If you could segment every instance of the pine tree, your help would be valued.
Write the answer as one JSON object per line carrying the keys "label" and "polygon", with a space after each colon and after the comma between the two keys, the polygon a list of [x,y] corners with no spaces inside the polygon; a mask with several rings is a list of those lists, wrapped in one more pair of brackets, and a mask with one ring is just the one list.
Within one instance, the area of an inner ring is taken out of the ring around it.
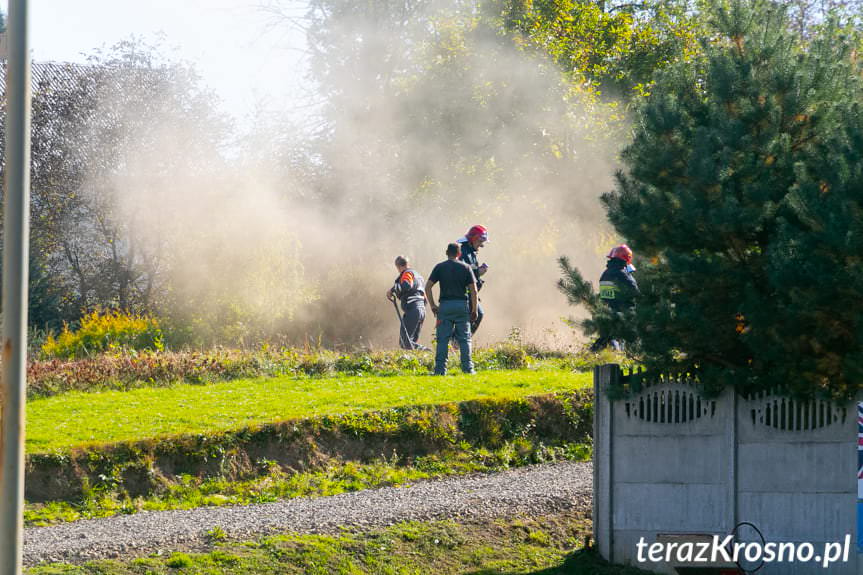
{"label": "pine tree", "polygon": [[808,157],[797,166],[797,181],[788,194],[775,236],[767,254],[769,259],[768,272],[770,284],[782,288],[768,309],[752,311],[753,321],[770,327],[758,338],[753,331],[747,343],[762,363],[781,366],[778,375],[787,379],[792,391],[807,392],[821,390],[843,397],[853,397],[863,381],[863,233],[863,111],[858,97],[848,99],[834,116],[834,124],[808,151]]}
{"label": "pine tree", "polygon": [[[623,154],[624,167],[613,191],[602,196],[610,221],[640,257],[638,277],[643,293],[632,323],[639,336],[642,358],[649,367],[695,371],[710,392],[731,384],[745,392],[773,388],[804,395],[821,390],[837,396],[849,393],[859,365],[863,327],[857,328],[862,286],[854,259],[860,222],[859,189],[863,133],[842,128],[845,117],[858,109],[845,103],[860,100],[851,55],[852,38],[830,23],[808,40],[794,33],[781,3],[753,0],[720,1],[711,11],[712,36],[704,41],[700,57],[673,65],[657,75],[650,94],[639,108],[634,138]],[[608,310],[597,309],[589,326],[601,331]],[[844,144],[841,170],[833,166],[835,141]],[[840,295],[854,317],[835,306]]]}

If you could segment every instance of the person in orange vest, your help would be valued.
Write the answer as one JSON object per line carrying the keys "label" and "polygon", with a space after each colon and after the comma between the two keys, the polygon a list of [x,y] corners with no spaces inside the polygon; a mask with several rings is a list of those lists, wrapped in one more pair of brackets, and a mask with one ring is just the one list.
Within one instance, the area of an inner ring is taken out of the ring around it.
{"label": "person in orange vest", "polygon": [[403,312],[400,316],[400,330],[399,335],[400,347],[404,349],[429,349],[419,344],[419,339],[425,318],[425,283],[423,278],[420,274],[410,267],[408,259],[404,256],[397,256],[394,263],[398,271],[398,275],[393,285],[387,292],[387,299],[393,302],[400,301]]}

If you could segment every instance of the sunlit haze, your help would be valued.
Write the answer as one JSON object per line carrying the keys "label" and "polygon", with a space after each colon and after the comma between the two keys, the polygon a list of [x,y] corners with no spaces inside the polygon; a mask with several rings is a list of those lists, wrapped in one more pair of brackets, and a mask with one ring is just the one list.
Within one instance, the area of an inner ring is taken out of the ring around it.
{"label": "sunlit haze", "polygon": [[[256,108],[271,110],[289,110],[303,99],[304,81],[303,49],[306,41],[301,30],[287,25],[260,0],[153,0],[146,2],[122,0],[89,0],[82,2],[63,0],[41,0],[31,3],[31,42],[33,60],[83,62],[94,49],[107,48],[122,40],[135,36],[150,42],[161,40],[166,57],[191,63],[202,77],[204,84],[213,90],[220,100],[221,108],[240,121]],[[297,14],[303,14],[303,3],[295,2]]]}

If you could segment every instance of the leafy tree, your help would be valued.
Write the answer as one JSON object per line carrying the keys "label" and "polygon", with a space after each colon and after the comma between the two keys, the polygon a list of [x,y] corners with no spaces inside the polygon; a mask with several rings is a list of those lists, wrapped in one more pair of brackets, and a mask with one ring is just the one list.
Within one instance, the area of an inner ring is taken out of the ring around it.
{"label": "leafy tree", "polygon": [[827,21],[832,15],[859,22],[859,18],[863,15],[863,2],[859,0],[787,0],[788,12],[791,24],[799,34],[806,36],[810,34],[813,29]]}
{"label": "leafy tree", "polygon": [[[160,61],[156,47],[124,41],[106,52],[94,55],[88,65],[34,63],[33,77],[31,168],[31,263],[30,324],[56,329],[64,322],[78,320],[82,311],[96,308],[146,311],[154,309],[166,284],[160,275],[165,263],[164,246],[153,225],[136,226],[138,207],[128,199],[147,197],[154,203],[165,204],[168,179],[180,172],[201,173],[211,169],[224,135],[224,124],[213,111],[209,94],[199,89],[193,72],[185,67]],[[165,148],[168,125],[175,134],[186,133],[188,140],[174,145],[182,147],[182,153],[169,153]],[[5,123],[5,108],[0,111],[0,131]],[[158,161],[151,161],[154,155],[162,155]]]}
{"label": "leafy tree", "polygon": [[647,2],[622,2],[616,5],[603,1],[579,0],[504,0],[502,10],[504,26],[515,33],[516,43],[538,48],[550,56],[571,78],[573,82],[588,83],[601,92],[610,90],[619,96],[628,97],[645,91],[654,72],[672,62],[692,57],[698,47],[696,39],[700,30],[696,14],[685,0],[655,0]]}
{"label": "leafy tree", "polygon": [[[859,275],[857,184],[853,177],[862,150],[854,124],[842,129],[848,115],[855,120],[860,96],[852,50],[857,39],[836,25],[824,26],[808,41],[792,30],[784,6],[774,2],[733,0],[710,10],[711,33],[698,58],[674,64],[657,75],[651,93],[639,108],[634,139],[623,154],[625,169],[619,176],[615,190],[603,196],[610,221],[641,257],[638,272],[643,294],[636,311],[626,317],[614,317],[600,305],[585,328],[602,333],[627,324],[629,340],[637,331],[644,360],[650,367],[698,372],[710,392],[731,384],[746,392],[777,387],[791,393],[848,395],[854,391],[861,347]],[[591,293],[579,274],[564,263],[564,287],[574,300],[590,303]],[[834,164],[836,145],[846,157]]]}
{"label": "leafy tree", "polygon": [[76,105],[88,111],[74,130],[75,146],[84,147],[86,178],[77,192],[86,204],[89,215],[70,235],[75,239],[89,238],[89,242],[73,247],[70,261],[86,262],[89,292],[83,294],[82,309],[91,309],[94,303],[103,307],[128,311],[151,311],[158,306],[167,286],[161,275],[172,255],[166,251],[166,242],[180,224],[169,217],[169,206],[183,205],[178,179],[193,180],[196,175],[217,173],[222,167],[221,149],[227,137],[227,123],[214,109],[212,95],[200,86],[194,70],[184,65],[163,61],[156,46],[143,45],[136,41],[123,41],[105,53],[97,53],[90,58],[89,92],[94,100]]}
{"label": "leafy tree", "polygon": [[59,330],[62,326],[63,318],[61,314],[62,308],[62,293],[48,271],[41,254],[31,252],[29,264],[28,325],[44,329]]}
{"label": "leafy tree", "polygon": [[[43,65],[38,63],[33,66],[31,133],[31,193],[29,321],[32,326],[57,329],[65,321],[76,320],[78,313],[72,278],[59,271],[65,261],[61,231],[64,221],[69,222],[81,212],[80,198],[73,191],[84,179],[80,148],[68,146],[68,139],[74,130],[76,115],[85,111],[68,103],[79,98],[80,83],[68,78],[76,78],[78,69],[74,66]],[[0,128],[5,135],[5,106],[0,111]],[[5,157],[2,137],[0,137],[0,175]]]}

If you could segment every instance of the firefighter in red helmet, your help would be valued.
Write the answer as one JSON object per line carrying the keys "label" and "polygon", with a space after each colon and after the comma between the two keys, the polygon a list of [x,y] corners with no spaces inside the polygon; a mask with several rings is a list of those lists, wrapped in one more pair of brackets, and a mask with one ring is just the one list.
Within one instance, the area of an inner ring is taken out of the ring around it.
{"label": "firefighter in red helmet", "polygon": [[[632,264],[633,252],[625,243],[613,248],[606,257],[608,260],[606,269],[601,275],[599,284],[600,298],[615,312],[622,313],[635,307],[635,297],[639,294],[639,289],[633,274],[635,270]],[[604,337],[597,340],[591,347],[594,352],[609,346],[618,351],[622,351],[623,343],[611,337]]]}
{"label": "firefighter in red helmet", "polygon": [[[466,264],[470,268],[474,275],[478,291],[482,289],[484,282],[482,278],[488,270],[488,265],[484,263],[480,264],[478,258],[478,250],[488,243],[488,231],[483,225],[473,225],[465,235],[457,241],[461,250],[460,260]],[[477,319],[471,322],[471,333],[475,333],[479,326],[484,316],[482,305],[479,304],[477,310]]]}

